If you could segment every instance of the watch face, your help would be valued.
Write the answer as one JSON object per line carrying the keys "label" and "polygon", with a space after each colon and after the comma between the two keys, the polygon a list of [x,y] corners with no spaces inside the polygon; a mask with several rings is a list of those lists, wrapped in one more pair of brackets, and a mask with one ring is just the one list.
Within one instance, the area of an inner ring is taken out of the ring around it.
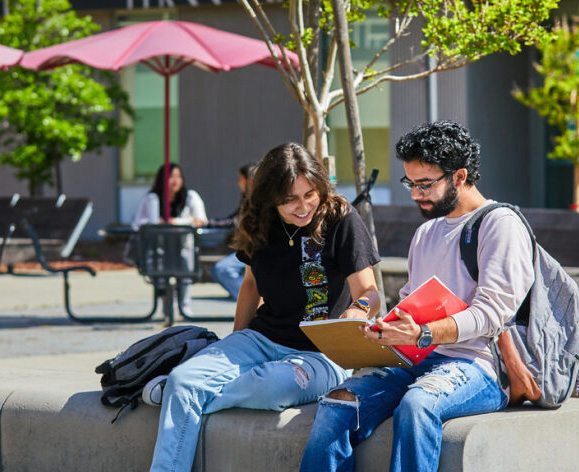
{"label": "watch face", "polygon": [[429,347],[432,343],[433,338],[430,330],[427,326],[423,325],[420,326],[422,332],[421,336],[419,338],[417,343],[417,347],[423,349]]}
{"label": "watch face", "polygon": [[365,300],[359,299],[357,300],[356,301],[356,302],[364,307],[369,307],[369,303]]}
{"label": "watch face", "polygon": [[423,334],[419,340],[418,343],[418,347],[423,349],[429,347],[432,343],[432,336],[430,335],[425,335]]}

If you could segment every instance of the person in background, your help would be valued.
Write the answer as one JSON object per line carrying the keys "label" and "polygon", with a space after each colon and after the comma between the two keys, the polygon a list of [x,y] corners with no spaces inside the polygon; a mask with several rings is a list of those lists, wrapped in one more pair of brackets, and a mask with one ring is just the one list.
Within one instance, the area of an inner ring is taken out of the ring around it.
{"label": "person in background", "polygon": [[[211,273],[213,280],[223,286],[229,294],[232,299],[237,300],[242,281],[245,270],[245,264],[238,259],[235,253],[231,253],[212,266]],[[220,218],[205,220],[195,220],[197,226],[212,228],[235,228],[238,226],[241,209],[245,203],[246,194],[247,192],[249,175],[254,164],[247,164],[239,168],[239,174],[237,183],[242,195],[239,205],[235,211],[225,218]]]}
{"label": "person in background", "polygon": [[197,355],[174,368],[169,375],[151,380],[142,391],[145,404],[162,406],[151,472],[170,471],[189,472],[193,464],[203,415],[233,407],[281,411],[289,407],[313,401],[346,378],[347,373],[318,350],[298,327],[302,320],[337,318],[371,318],[379,309],[380,303],[372,268],[380,259],[360,216],[343,198],[332,191],[324,166],[299,143],[287,143],[270,150],[252,173],[249,193],[234,243],[239,258],[247,265],[236,308],[233,333],[201,350]]}
{"label": "person in background", "polygon": [[[196,191],[186,188],[181,167],[177,164],[171,162],[170,167],[168,190],[169,188],[170,217],[168,221],[164,221],[164,165],[160,166],[156,174],[154,182],[149,192],[144,196],[139,205],[132,224],[133,228],[137,229],[144,224],[155,224],[166,223],[196,226],[195,221],[207,219],[204,202]],[[191,314],[189,291],[191,281],[180,279],[177,289],[181,307],[186,314]]]}

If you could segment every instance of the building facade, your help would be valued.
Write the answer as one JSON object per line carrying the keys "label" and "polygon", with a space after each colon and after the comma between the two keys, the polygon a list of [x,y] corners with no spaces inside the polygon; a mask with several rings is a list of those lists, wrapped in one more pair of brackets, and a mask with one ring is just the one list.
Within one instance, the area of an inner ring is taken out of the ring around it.
{"label": "building facade", "polygon": [[[486,196],[528,207],[568,207],[572,197],[572,166],[546,160],[548,129],[534,111],[522,106],[510,96],[515,83],[525,88],[533,78],[534,50],[528,48],[516,56],[498,54],[456,71],[440,73],[426,79],[384,85],[359,98],[369,172],[374,166],[380,170],[379,181],[373,193],[374,204],[411,204],[409,196],[398,183],[403,174],[403,167],[394,157],[394,145],[398,137],[420,123],[435,119],[454,119],[469,128],[482,147],[482,178],[479,186]],[[302,139],[303,111],[286,88],[276,70],[257,65],[214,75],[190,66],[172,79],[171,110],[172,132],[172,159],[182,165],[187,186],[199,192],[205,202],[208,215],[214,217],[228,215],[238,204],[237,169],[243,164],[257,160],[270,148],[282,142]],[[107,149],[100,154],[86,154],[79,163],[66,162],[62,168],[64,192],[70,196],[92,197],[95,211],[83,235],[83,239],[98,239],[98,230],[114,223],[129,223],[139,200],[150,187],[153,174],[163,160],[163,79],[141,64],[121,71],[120,80],[129,93],[137,114],[134,136],[124,149]],[[257,31],[243,9],[233,1],[171,0],[71,0],[80,15],[89,14],[106,30],[141,21],[172,19],[196,22],[244,35],[258,37]],[[337,108],[328,116],[330,154],[335,156],[339,189],[350,198],[354,197],[353,178],[346,123],[343,111]],[[361,62],[388,37],[388,25],[377,18],[369,18],[353,28],[353,39],[358,46],[353,51],[354,64]],[[14,180],[10,168],[0,168],[1,194],[8,195],[15,192],[26,194],[26,186]],[[282,29],[287,23],[287,11],[278,3],[267,4],[268,14]],[[384,61],[394,60],[404,54],[404,49],[418,42],[419,34],[417,30],[407,42],[396,47]]]}

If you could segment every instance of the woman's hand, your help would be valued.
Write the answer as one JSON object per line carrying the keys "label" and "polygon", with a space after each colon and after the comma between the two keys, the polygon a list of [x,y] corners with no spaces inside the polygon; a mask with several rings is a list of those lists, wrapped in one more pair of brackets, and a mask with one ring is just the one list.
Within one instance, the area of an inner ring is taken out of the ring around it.
{"label": "woman's hand", "polygon": [[199,219],[197,218],[193,218],[192,225],[197,228],[203,227],[207,226],[208,222],[208,220]]}
{"label": "woman's hand", "polygon": [[383,345],[415,345],[421,333],[420,327],[413,319],[411,315],[397,308],[396,307],[395,313],[400,319],[387,322],[385,322],[379,317],[373,326],[379,329],[374,331],[375,328],[369,326],[360,328],[363,332],[365,337],[371,341]]}
{"label": "woman's hand", "polygon": [[349,308],[345,310],[339,318],[347,318],[362,319],[366,320],[367,319],[367,315],[365,311],[358,308],[354,306],[350,306]]}

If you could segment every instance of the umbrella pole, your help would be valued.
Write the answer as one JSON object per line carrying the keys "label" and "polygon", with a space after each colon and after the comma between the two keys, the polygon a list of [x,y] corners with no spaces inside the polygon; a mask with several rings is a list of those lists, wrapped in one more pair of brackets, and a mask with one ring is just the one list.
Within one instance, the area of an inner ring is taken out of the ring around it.
{"label": "umbrella pole", "polygon": [[[170,157],[170,80],[170,76],[165,74],[165,107],[164,111],[165,115],[164,120],[164,158],[165,162],[164,181],[164,215],[165,223],[169,223],[170,213],[169,179]],[[166,55],[165,60],[167,68],[168,68],[169,57]]]}

